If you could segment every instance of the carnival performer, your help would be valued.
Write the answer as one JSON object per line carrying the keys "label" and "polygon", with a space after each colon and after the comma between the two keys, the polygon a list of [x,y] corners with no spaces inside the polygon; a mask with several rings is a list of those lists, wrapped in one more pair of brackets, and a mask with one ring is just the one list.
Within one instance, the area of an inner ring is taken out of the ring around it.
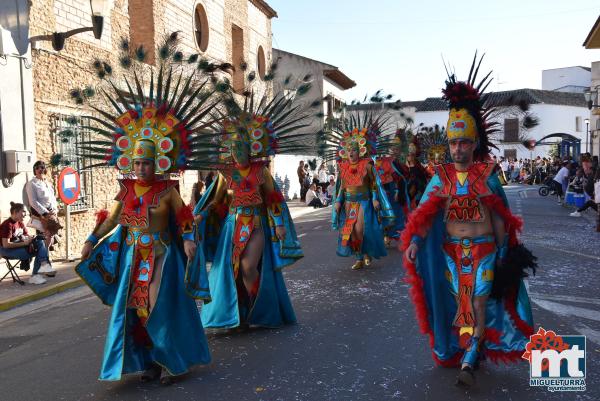
{"label": "carnival performer", "polygon": [[406,219],[410,210],[410,200],[407,189],[407,182],[399,159],[402,155],[401,145],[396,135],[392,135],[387,141],[380,141],[377,152],[382,156],[377,156],[375,162],[375,168],[388,200],[391,205],[395,219],[388,222],[388,225],[384,227],[384,242],[386,246],[390,246],[392,240],[399,240],[401,231],[404,229]]}
{"label": "carnival performer", "polygon": [[421,152],[420,142],[418,136],[406,131],[402,131],[399,135],[406,135],[408,143],[408,152],[405,164],[401,167],[407,180],[407,190],[409,197],[411,210],[415,209],[419,202],[426,188],[429,177],[426,170],[423,166],[419,159]]}
{"label": "carnival performer", "polygon": [[[178,191],[178,181],[168,179],[170,173],[182,170],[202,168],[202,156],[194,147],[199,137],[205,135],[205,127],[215,122],[205,120],[216,102],[211,79],[194,65],[197,55],[190,56],[188,69],[181,67],[182,54],[177,50],[177,34],[171,34],[157,51],[159,65],[157,73],[145,63],[146,55],[142,47],[130,52],[127,41],[122,42],[121,64],[123,72],[118,79],[126,89],[118,85],[109,63],[100,61],[93,62],[97,73],[101,79],[102,101],[94,102],[92,89],[74,90],[72,94],[78,104],[89,104],[102,118],[92,115],[84,118],[96,123],[87,127],[99,138],[81,144],[80,148],[92,158],[102,160],[94,166],[115,166],[124,177],[118,181],[120,189],[111,212],[99,211],[96,227],[83,246],[81,263],[77,264],[76,271],[106,305],[112,306],[100,376],[100,380],[120,380],[123,374],[141,372],[142,381],[158,379],[164,384],[170,384],[175,376],[187,372],[192,365],[209,363],[210,354],[195,299],[210,301],[206,271],[200,260],[204,254],[195,248],[193,215],[183,202]],[[148,91],[143,90],[142,78],[147,79]],[[202,96],[196,96],[200,90],[209,90]],[[73,130],[82,127],[75,120]]]}
{"label": "carnival performer", "polygon": [[392,207],[375,169],[372,158],[377,156],[377,141],[387,136],[386,122],[389,118],[386,113],[380,113],[381,107],[372,106],[363,111],[357,111],[358,115],[346,118],[342,123],[323,135],[320,145],[321,156],[327,159],[336,159],[339,173],[336,185],[332,215],[332,228],[339,231],[337,253],[341,257],[355,256],[356,260],[351,269],[356,270],[371,265],[373,257],[377,259],[387,255],[384,239],[384,227],[394,224],[395,218]]}
{"label": "carnival performer", "polygon": [[437,124],[434,126],[421,129],[419,134],[423,151],[427,158],[427,164],[425,168],[429,179],[435,175],[435,166],[444,163],[450,162],[448,155],[448,143],[444,127],[440,128]]}
{"label": "carnival performer", "polygon": [[[233,93],[225,102],[227,113],[220,133],[214,140],[217,144],[218,159],[211,168],[219,170],[218,178],[207,190],[193,212],[200,232],[199,247],[206,250],[207,259],[212,262],[208,276],[213,300],[200,311],[205,327],[247,329],[253,327],[274,328],[297,321],[281,270],[299,260],[303,255],[287,205],[269,170],[269,160],[274,154],[313,152],[315,132],[298,133],[298,130],[307,128],[315,101],[310,104],[302,101],[311,84],[303,82],[295,89],[296,97],[286,96],[283,90],[274,94],[271,101],[267,92],[260,99],[251,88],[245,92],[243,105],[239,105]],[[304,141],[310,137],[313,145],[308,147]],[[248,80],[255,75],[251,71]]]}
{"label": "carnival performer", "polygon": [[406,228],[403,232],[401,249],[405,251],[405,268],[421,331],[429,336],[435,362],[445,367],[460,366],[457,384],[471,386],[475,379],[473,372],[484,355],[495,361],[511,362],[520,360],[532,331],[532,315],[528,297],[522,278],[527,276],[526,268],[536,268],[535,258],[519,241],[516,234],[522,229],[522,221],[511,213],[507,200],[489,159],[490,144],[488,134],[494,131],[495,123],[486,120],[491,109],[484,107],[486,97],[478,91],[488,83],[489,74],[477,85],[476,54],[468,82],[458,82],[453,74],[449,76],[443,93],[450,109],[447,131],[452,162],[435,166],[436,174],[430,182],[417,209],[410,216]]}

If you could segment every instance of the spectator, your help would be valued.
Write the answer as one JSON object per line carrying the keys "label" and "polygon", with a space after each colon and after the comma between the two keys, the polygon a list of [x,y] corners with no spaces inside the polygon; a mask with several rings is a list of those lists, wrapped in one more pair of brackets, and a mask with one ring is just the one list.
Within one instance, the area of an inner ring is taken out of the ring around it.
{"label": "spectator", "polygon": [[327,196],[330,198],[331,198],[334,196],[336,183],[334,178],[335,177],[331,176],[329,178],[329,184],[326,189]]}
{"label": "spectator", "polygon": [[212,171],[211,171],[207,174],[204,184],[205,182],[205,188],[209,188],[212,183],[213,182],[215,173]]}
{"label": "spectator", "polygon": [[554,177],[553,180],[554,191],[558,197],[558,203],[561,204],[562,202],[562,198],[564,195],[567,185],[569,174],[570,162],[564,161],[562,167]]}
{"label": "spectator", "polygon": [[298,178],[300,186],[300,197],[301,201],[305,202],[305,196],[306,194],[304,181],[305,181],[306,174],[305,169],[305,162],[300,160],[299,165],[297,171]]}
{"label": "spectator", "polygon": [[200,172],[198,172],[198,181],[193,185],[191,198],[190,205],[193,209],[198,201],[200,200],[205,188],[203,178],[203,174]]}
{"label": "spectator", "polygon": [[[581,207],[575,211],[570,214],[570,216],[575,217],[580,217],[582,212],[586,210],[591,207],[593,209],[597,212],[599,211],[598,205],[595,201],[595,195],[594,184],[596,173],[596,169],[593,168],[592,158],[588,154],[582,156],[583,187],[583,191],[586,197],[586,203]],[[599,217],[600,220],[600,214]]]}
{"label": "spectator", "polygon": [[31,278],[29,280],[29,284],[44,284],[47,280],[42,277],[40,273],[50,273],[55,272],[52,268],[49,261],[47,249],[42,236],[30,237],[23,222],[26,212],[24,204],[11,202],[10,212],[11,216],[0,224],[0,256],[12,259],[17,259],[21,260],[21,269],[25,270],[29,270],[31,258],[35,256],[34,266]]}
{"label": "spectator", "polygon": [[322,202],[318,196],[316,192],[316,188],[317,188],[316,184],[311,184],[306,194],[306,204],[307,206],[311,206],[314,208],[320,208],[324,207],[323,203]]}
{"label": "spectator", "polygon": [[329,183],[329,177],[327,165],[324,163],[322,163],[318,171],[319,186],[321,187],[323,191],[325,191]]}
{"label": "spectator", "polygon": [[44,161],[36,161],[33,167],[35,177],[27,183],[26,188],[28,203],[30,208],[31,218],[30,226],[35,228],[44,235],[47,249],[53,250],[53,244],[58,242],[57,237],[58,232],[62,227],[58,221],[57,215],[58,209],[55,193],[52,185],[46,178],[47,170]]}
{"label": "spectator", "polygon": [[501,157],[501,160],[500,165],[504,176],[507,181],[510,178],[509,163],[507,159],[503,157]]}
{"label": "spectator", "polygon": [[304,173],[305,171],[304,179],[304,183],[305,197],[307,192],[309,188],[312,183],[312,175],[311,175],[308,163],[305,163],[304,166]]}
{"label": "spectator", "polygon": [[320,199],[323,206],[327,206],[329,203],[329,201],[324,191],[323,191],[321,186],[317,186],[316,188],[316,192],[319,199]]}

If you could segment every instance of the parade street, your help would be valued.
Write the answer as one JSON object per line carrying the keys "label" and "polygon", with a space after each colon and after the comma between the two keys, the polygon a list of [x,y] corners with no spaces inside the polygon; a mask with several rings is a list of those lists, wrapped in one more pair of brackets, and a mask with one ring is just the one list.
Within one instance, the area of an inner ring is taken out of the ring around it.
{"label": "parade street", "polygon": [[590,215],[574,218],[568,216],[570,210],[558,205],[553,197],[540,198],[534,186],[510,186],[506,189],[514,213],[522,215],[525,221],[524,243],[539,257],[538,275],[528,280],[536,331],[540,326],[562,335],[587,335],[587,390],[583,392],[550,393],[544,387],[529,387],[529,364],[524,360],[510,367],[485,363],[476,373],[477,385],[468,391],[454,386],[457,370],[435,367],[431,357],[427,338],[419,332],[404,276],[400,253],[394,247],[388,256],[359,271],[349,270],[353,261],[335,256],[336,234],[330,230],[330,208],[320,209],[296,219],[296,226],[305,254],[304,258],[284,273],[299,323],[275,330],[259,329],[247,333],[207,331],[213,361],[209,366],[197,367],[167,388],[156,383],[140,383],[138,374],[117,382],[99,382],[97,378],[101,361],[109,311],[86,286],[0,314],[0,374],[2,386],[0,399],[8,401],[59,400],[411,400],[549,400],[600,400],[600,286],[600,248],[592,245],[599,240]]}

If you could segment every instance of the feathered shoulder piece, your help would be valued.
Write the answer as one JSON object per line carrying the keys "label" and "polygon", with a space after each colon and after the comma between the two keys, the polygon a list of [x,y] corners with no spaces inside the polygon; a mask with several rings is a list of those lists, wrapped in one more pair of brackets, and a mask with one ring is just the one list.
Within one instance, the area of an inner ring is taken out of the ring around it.
{"label": "feathered shoulder piece", "polygon": [[[220,101],[220,93],[228,91],[228,82],[218,80],[214,72],[232,68],[229,64],[212,64],[195,54],[185,56],[178,48],[179,43],[178,32],[166,36],[163,43],[156,49],[155,66],[150,64],[149,53],[143,46],[133,49],[127,40],[122,40],[120,47],[119,64],[115,68],[107,61],[95,59],[91,66],[100,82],[82,88],[71,89],[71,97],[76,104],[84,106],[89,114],[69,120],[71,127],[58,135],[72,135],[73,130],[82,129],[92,133],[92,139],[78,144],[78,152],[83,156],[96,160],[96,164],[89,167],[112,166],[124,174],[131,173],[134,158],[153,160],[156,174],[166,174],[188,169],[199,169],[208,165],[208,158],[200,145],[204,134],[209,133],[219,116],[212,111]],[[61,155],[54,155],[54,162],[60,164]]]}

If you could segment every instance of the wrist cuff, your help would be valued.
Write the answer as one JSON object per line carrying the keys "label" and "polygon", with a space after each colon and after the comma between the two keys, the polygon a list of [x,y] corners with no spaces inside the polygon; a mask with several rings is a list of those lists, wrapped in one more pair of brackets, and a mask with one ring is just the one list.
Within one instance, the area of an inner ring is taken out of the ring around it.
{"label": "wrist cuff", "polygon": [[423,238],[417,235],[413,235],[411,238],[411,243],[413,243],[420,247],[421,246],[423,242]]}
{"label": "wrist cuff", "polygon": [[90,234],[87,239],[86,241],[91,243],[95,246],[98,243],[99,239],[94,234]]}

